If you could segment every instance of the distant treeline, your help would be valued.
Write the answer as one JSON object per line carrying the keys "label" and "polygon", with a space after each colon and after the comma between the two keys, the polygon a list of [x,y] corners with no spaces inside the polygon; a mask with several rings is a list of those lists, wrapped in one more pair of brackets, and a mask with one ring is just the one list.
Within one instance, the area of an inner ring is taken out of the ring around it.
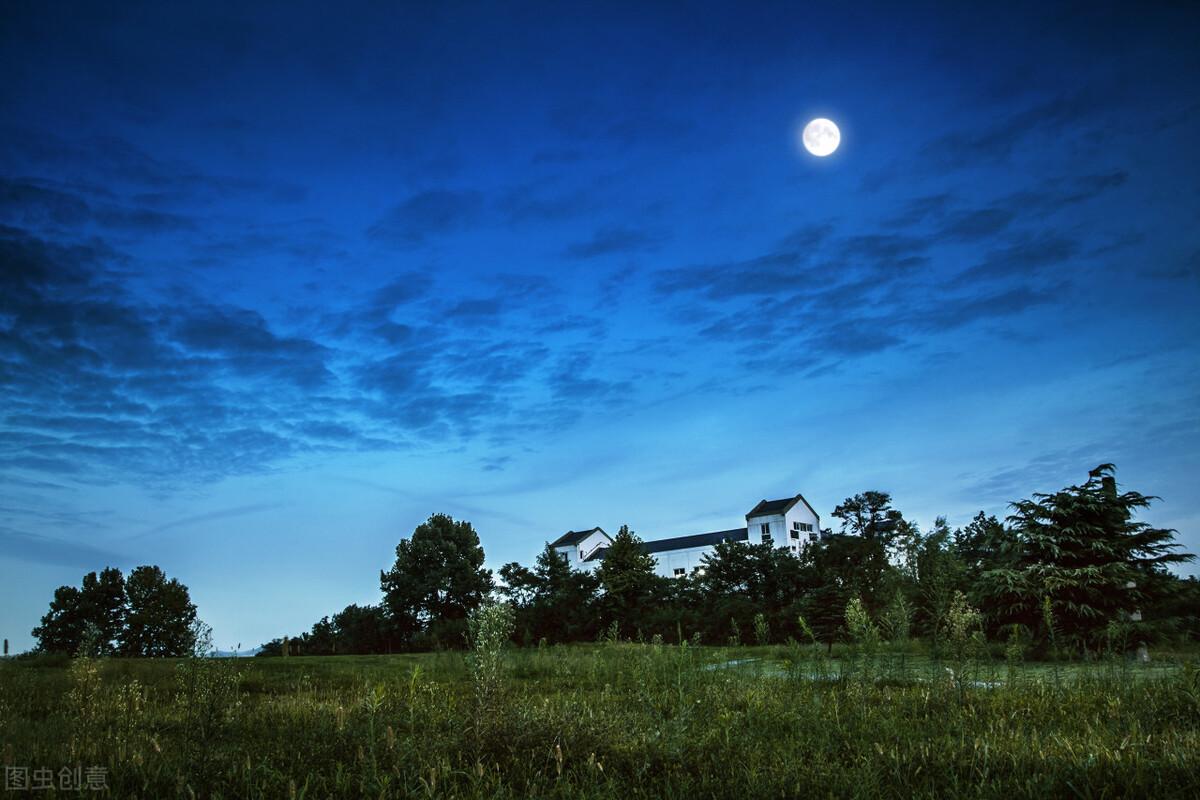
{"label": "distant treeline", "polygon": [[484,565],[484,552],[470,523],[435,514],[398,545],[394,566],[380,575],[383,598],[379,605],[349,607],[316,623],[308,633],[264,643],[259,656],[392,652],[464,646],[467,614],[485,602],[511,602],[516,612],[515,640],[521,644],[560,643],[607,638],[689,640],[712,644],[814,641],[831,645],[846,636],[846,608],[861,609],[892,639],[923,638],[936,650],[956,612],[969,605],[981,614],[985,635],[1043,649],[1052,646],[1086,652],[1146,642],[1200,640],[1200,583],[1173,575],[1167,567],[1193,559],[1175,543],[1175,532],[1132,519],[1153,497],[1117,490],[1112,464],[1092,469],[1085,483],[1013,503],[1011,515],[1004,522],[981,512],[966,526],[952,530],[941,517],[925,532],[894,507],[887,492],[867,491],[846,499],[831,512],[839,529],[827,529],[798,555],[763,544],[728,542],[717,545],[700,572],[677,578],[660,578],[636,535],[623,525],[596,572],[575,571],[547,545],[530,568],[513,561],[499,569],[499,585]]}

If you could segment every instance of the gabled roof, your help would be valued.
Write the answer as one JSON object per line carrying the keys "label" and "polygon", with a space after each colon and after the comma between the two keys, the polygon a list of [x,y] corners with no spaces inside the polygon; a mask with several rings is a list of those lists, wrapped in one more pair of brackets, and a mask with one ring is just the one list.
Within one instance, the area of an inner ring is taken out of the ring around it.
{"label": "gabled roof", "polygon": [[594,528],[580,531],[568,531],[550,544],[552,548],[577,545],[596,531],[606,536],[608,535],[599,526]]}
{"label": "gabled roof", "polygon": [[749,538],[747,528],[734,529],[690,535],[644,542],[642,548],[645,553],[652,554],[667,551],[715,545],[727,541],[745,541]]}
{"label": "gabled roof", "polygon": [[784,514],[798,502],[802,502],[819,520],[820,516],[800,493],[794,497],[775,500],[762,500],[746,515],[747,519],[760,516]]}

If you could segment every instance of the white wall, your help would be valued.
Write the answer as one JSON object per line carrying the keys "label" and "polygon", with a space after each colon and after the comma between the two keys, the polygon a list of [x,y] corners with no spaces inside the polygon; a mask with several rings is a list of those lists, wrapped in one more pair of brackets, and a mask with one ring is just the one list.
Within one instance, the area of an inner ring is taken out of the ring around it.
{"label": "white wall", "polygon": [[[787,544],[794,553],[802,549],[815,539],[810,537],[819,537],[820,530],[819,517],[802,501],[797,503],[785,514],[785,532]],[[799,535],[799,539],[790,538],[795,521],[813,526],[811,532],[802,531]]]}
{"label": "white wall", "polygon": [[784,514],[770,514],[747,518],[748,538],[748,543],[754,545],[765,543],[761,533],[761,524],[770,524],[770,544],[775,547],[785,547],[789,542],[785,526],[786,522]]}
{"label": "white wall", "polygon": [[599,565],[600,561],[586,562],[582,561],[598,546],[611,544],[611,538],[597,529],[576,545],[567,545],[556,547],[555,551],[566,556],[568,564],[577,569],[592,569]]}
{"label": "white wall", "polygon": [[667,551],[651,554],[656,561],[656,574],[666,577],[675,577],[674,569],[683,568],[687,575],[691,575],[695,569],[702,566],[702,556],[714,552],[714,546],[706,546],[684,549]]}

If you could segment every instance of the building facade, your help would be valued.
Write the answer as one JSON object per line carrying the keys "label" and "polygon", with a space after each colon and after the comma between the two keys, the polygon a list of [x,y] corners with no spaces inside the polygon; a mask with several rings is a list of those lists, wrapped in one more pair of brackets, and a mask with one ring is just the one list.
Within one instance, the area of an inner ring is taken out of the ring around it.
{"label": "building facade", "polygon": [[[767,543],[779,548],[785,548],[798,555],[804,547],[819,537],[820,517],[801,494],[777,500],[762,500],[745,516],[746,527],[644,541],[643,549],[655,558],[657,574],[668,577],[680,577],[700,571],[703,567],[702,558],[713,551],[718,543],[729,541],[744,541],[754,544]],[[568,531],[550,544],[575,569],[595,569],[602,561],[613,539],[602,528],[595,528],[579,531]]]}

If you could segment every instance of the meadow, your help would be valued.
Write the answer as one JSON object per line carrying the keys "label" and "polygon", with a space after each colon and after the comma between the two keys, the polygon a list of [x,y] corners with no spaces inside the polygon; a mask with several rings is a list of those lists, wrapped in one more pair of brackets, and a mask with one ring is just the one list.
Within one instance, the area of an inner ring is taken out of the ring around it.
{"label": "meadow", "polygon": [[[1118,657],[1082,663],[1023,664],[1013,653],[932,659],[917,644],[902,648],[779,646],[717,648],[655,642],[489,649],[409,655],[236,659],[73,659],[45,656],[0,662],[0,747],[6,767],[50,768],[102,766],[109,793],[119,797],[841,797],[1191,797],[1200,796],[1200,676],[1194,656],[1159,654],[1149,666]],[[42,796],[81,793],[48,788]]]}

